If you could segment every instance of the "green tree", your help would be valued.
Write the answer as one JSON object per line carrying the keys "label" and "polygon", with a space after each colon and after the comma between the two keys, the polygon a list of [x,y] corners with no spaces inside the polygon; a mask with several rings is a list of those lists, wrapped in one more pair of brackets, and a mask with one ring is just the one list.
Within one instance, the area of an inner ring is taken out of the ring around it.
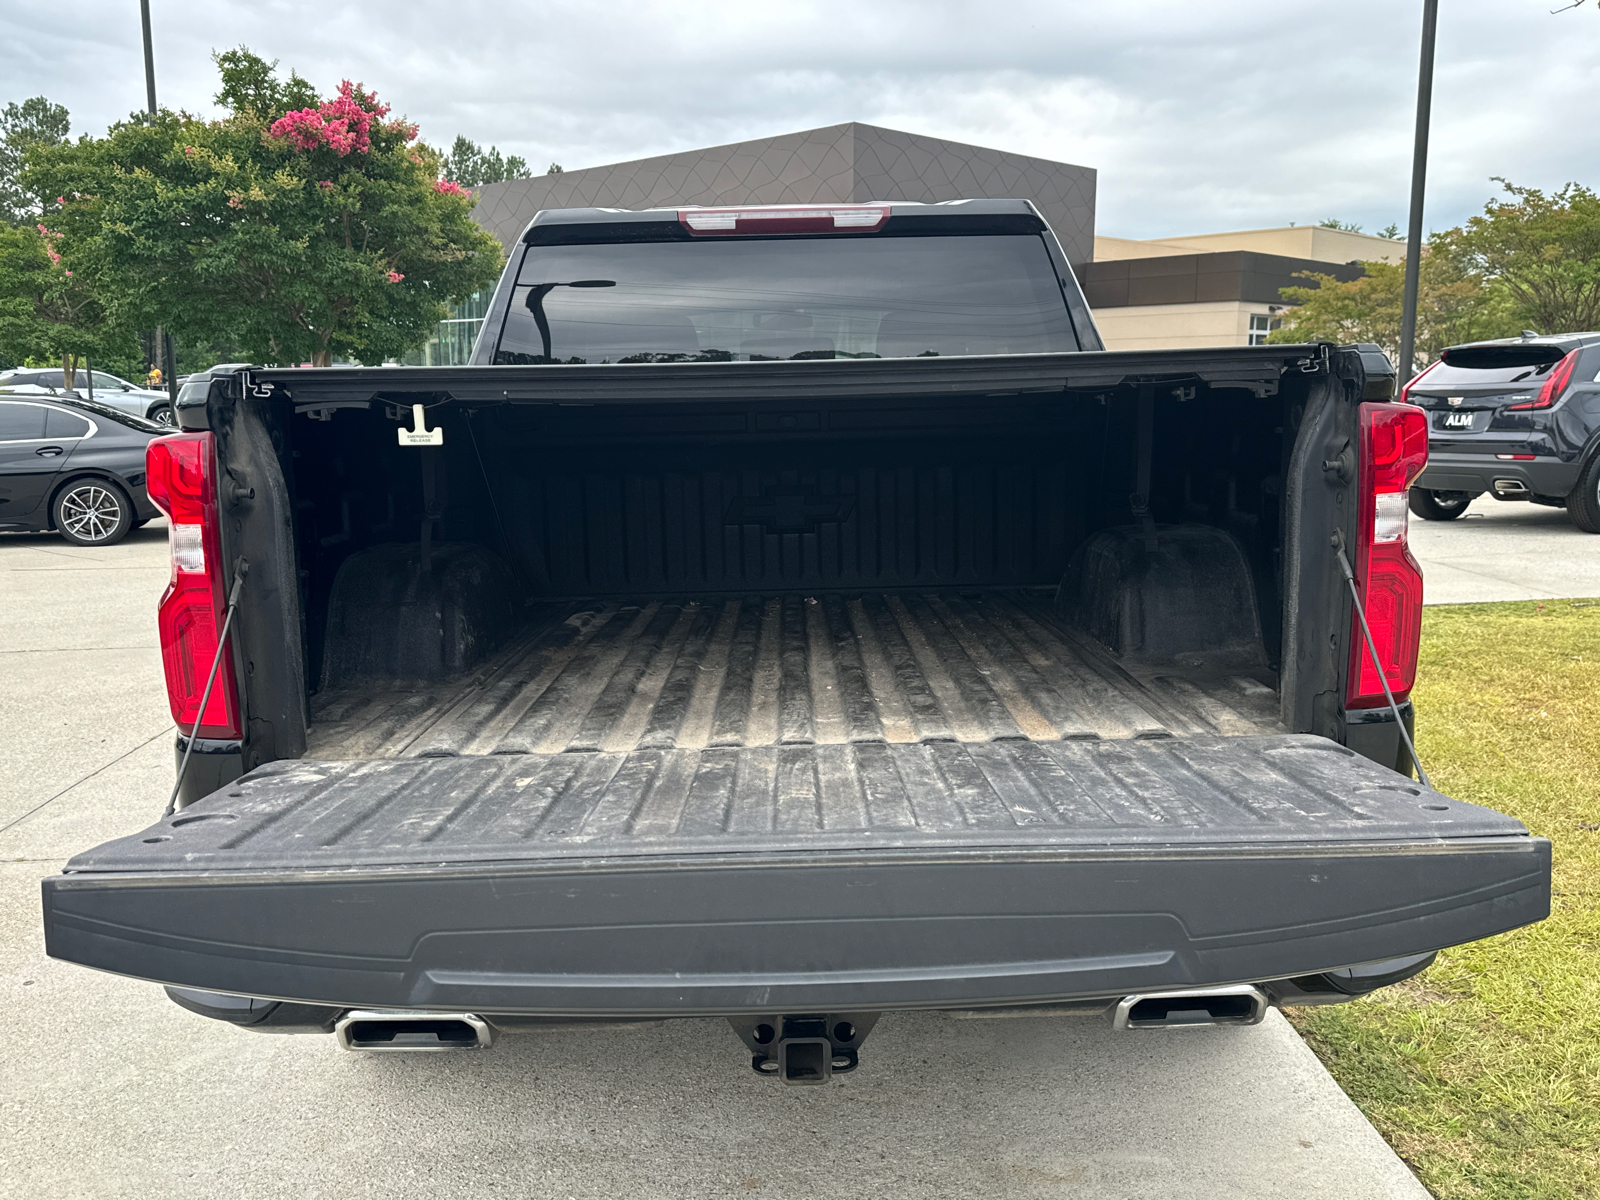
{"label": "green tree", "polygon": [[48,192],[42,193],[25,187],[21,180],[30,147],[57,145],[66,142],[71,127],[68,109],[41,96],[8,104],[0,112],[0,220],[12,225],[32,223],[52,209]]}
{"label": "green tree", "polygon": [[457,135],[449,154],[441,161],[441,177],[456,182],[469,189],[476,189],[485,184],[526,177],[530,174],[526,160],[514,155],[502,157],[496,146],[491,146],[487,152],[464,136]]}
{"label": "green tree", "polygon": [[1518,322],[1544,333],[1587,331],[1600,326],[1600,196],[1578,183],[1569,183],[1551,194],[1498,179],[1508,197],[1489,201],[1482,215],[1471,217],[1464,227],[1442,234],[1438,240],[1473,270],[1502,288],[1513,304]]}
{"label": "green tree", "polygon": [[1294,306],[1283,315],[1283,324],[1269,336],[1269,342],[1373,342],[1381,346],[1407,378],[1435,359],[1445,346],[1467,341],[1514,335],[1521,327],[1504,291],[1488,284],[1446,246],[1429,243],[1421,258],[1414,363],[1408,368],[1398,363],[1404,279],[1404,265],[1375,261],[1361,263],[1365,273],[1353,281],[1342,281],[1330,274],[1309,271],[1296,273],[1307,285],[1279,289],[1284,300]]}
{"label": "green tree", "polygon": [[59,218],[67,264],[86,273],[119,328],[167,327],[189,344],[230,343],[258,362],[328,364],[337,356],[377,364],[423,343],[452,303],[495,281],[503,257],[497,242],[470,220],[471,193],[438,175],[439,155],[415,141],[417,129],[349,80],[329,100],[290,108],[311,94],[303,79],[278,80],[273,66],[241,48],[216,56],[228,115],[215,122],[168,110],[113,126],[106,137],[33,152],[24,182],[66,199]]}
{"label": "green tree", "polygon": [[134,339],[110,325],[103,308],[83,277],[66,266],[57,247],[62,237],[43,226],[0,226],[0,357],[16,363],[31,360],[60,361],[70,387],[81,358],[90,357],[100,361],[127,354]]}

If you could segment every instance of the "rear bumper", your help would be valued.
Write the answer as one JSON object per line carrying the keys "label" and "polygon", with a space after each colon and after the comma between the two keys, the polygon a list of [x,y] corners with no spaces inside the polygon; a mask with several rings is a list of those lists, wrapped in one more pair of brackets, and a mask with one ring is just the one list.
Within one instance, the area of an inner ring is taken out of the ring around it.
{"label": "rear bumper", "polygon": [[337,1007],[428,1009],[551,1016],[648,1017],[1013,1005],[1302,976],[1358,963],[1425,953],[1538,921],[1549,913],[1550,843],[1525,835],[1394,843],[1117,849],[700,855],[539,865],[238,872],[72,873],[43,881],[46,948],[50,956],[175,986]]}
{"label": "rear bumper", "polygon": [[1495,480],[1517,480],[1528,491],[1539,495],[1566,497],[1575,485],[1579,474],[1579,463],[1564,461],[1553,457],[1527,461],[1500,460],[1488,454],[1443,453],[1430,451],[1429,462],[1414,486],[1430,490],[1484,492],[1494,491]]}

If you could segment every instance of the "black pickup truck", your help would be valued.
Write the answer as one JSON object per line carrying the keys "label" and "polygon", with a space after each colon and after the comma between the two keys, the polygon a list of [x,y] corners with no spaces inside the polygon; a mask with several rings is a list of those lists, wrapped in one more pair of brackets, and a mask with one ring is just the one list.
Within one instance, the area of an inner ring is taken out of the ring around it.
{"label": "black pickup truck", "polygon": [[1414,783],[1406,741],[1421,615],[1421,574],[1406,547],[1406,490],[1426,462],[1427,427],[1376,348],[1291,345],[1107,353],[1054,236],[1026,201],[540,213],[513,248],[469,367],[230,371],[185,390],[177,434],[152,443],[148,486],[172,522],[173,576],[159,615],[182,773],[176,808],[148,830],[81,853],[42,888],[50,955],[163,984],[182,1006],[259,1031],[327,1030],[355,1049],[466,1048],[553,1023],[726,1016],[760,1072],[807,1084],[851,1068],[879,1013],[903,1009],[1105,1012],[1119,1028],[1260,1021],[1269,1005],[1336,1002],[1412,976],[1442,948],[1535,922],[1548,914],[1550,846],[1514,820]]}

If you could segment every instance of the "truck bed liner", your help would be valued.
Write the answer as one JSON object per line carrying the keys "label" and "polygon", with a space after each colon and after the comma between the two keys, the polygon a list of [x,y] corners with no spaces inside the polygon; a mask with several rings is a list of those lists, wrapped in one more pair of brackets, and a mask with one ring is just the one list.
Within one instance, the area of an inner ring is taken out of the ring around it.
{"label": "truck bed liner", "polygon": [[1046,588],[970,593],[905,593],[570,603],[540,608],[528,635],[468,676],[440,685],[344,689],[315,696],[307,756],[320,759],[687,749],[767,746],[1149,738],[1279,732],[1273,677],[1261,667],[1144,670],[1119,664],[1094,643],[1053,618]]}
{"label": "truck bed liner", "polygon": [[331,762],[287,761],[266,765],[152,830],[74,857],[68,871],[175,870],[185,871],[525,862],[575,858],[845,850],[965,850],[996,847],[1083,851],[1122,847],[1318,846],[1503,836],[1525,832],[1517,822],[1487,809],[1448,799],[1321,737],[1276,734],[1269,737],[1094,741],[824,745]]}
{"label": "truck bed liner", "polygon": [[1449,800],[1322,738],[1282,734],[1268,737],[1032,742],[817,745],[269,764],[145,831],[80,855],[43,884],[47,950],[52,956],[168,984],[343,1007],[433,1008],[489,1014],[681,1016],[717,1013],[844,1011],[1030,1003],[1300,976],[1349,964],[1425,953],[1537,920],[1548,913],[1549,844],[1501,814]]}

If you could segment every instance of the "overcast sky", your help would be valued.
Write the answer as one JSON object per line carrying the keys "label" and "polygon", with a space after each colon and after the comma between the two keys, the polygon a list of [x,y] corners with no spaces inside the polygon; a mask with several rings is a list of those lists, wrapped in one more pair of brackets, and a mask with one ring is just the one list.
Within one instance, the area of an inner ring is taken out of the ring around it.
{"label": "overcast sky", "polygon": [[[1344,218],[1370,230],[1405,220],[1422,0],[1141,0],[784,0],[780,3],[731,0],[545,0],[527,6],[469,0],[400,0],[343,6],[276,0],[152,0],[158,97],[162,105],[210,114],[216,84],[210,51],[243,44],[331,92],[343,76],[361,80],[421,126],[423,139],[446,148],[457,133],[523,156],[540,172],[552,159],[571,169],[854,120],[1090,166],[1099,170],[1098,233],[1154,237]],[[1427,225],[1437,229],[1461,222],[1491,196],[1495,174],[1545,188],[1576,178],[1600,186],[1600,0],[1552,16],[1562,0],[1444,0],[1440,23]],[[71,109],[75,133],[96,132],[145,102],[137,0],[0,0],[0,41],[7,49],[0,103],[42,93]]]}

